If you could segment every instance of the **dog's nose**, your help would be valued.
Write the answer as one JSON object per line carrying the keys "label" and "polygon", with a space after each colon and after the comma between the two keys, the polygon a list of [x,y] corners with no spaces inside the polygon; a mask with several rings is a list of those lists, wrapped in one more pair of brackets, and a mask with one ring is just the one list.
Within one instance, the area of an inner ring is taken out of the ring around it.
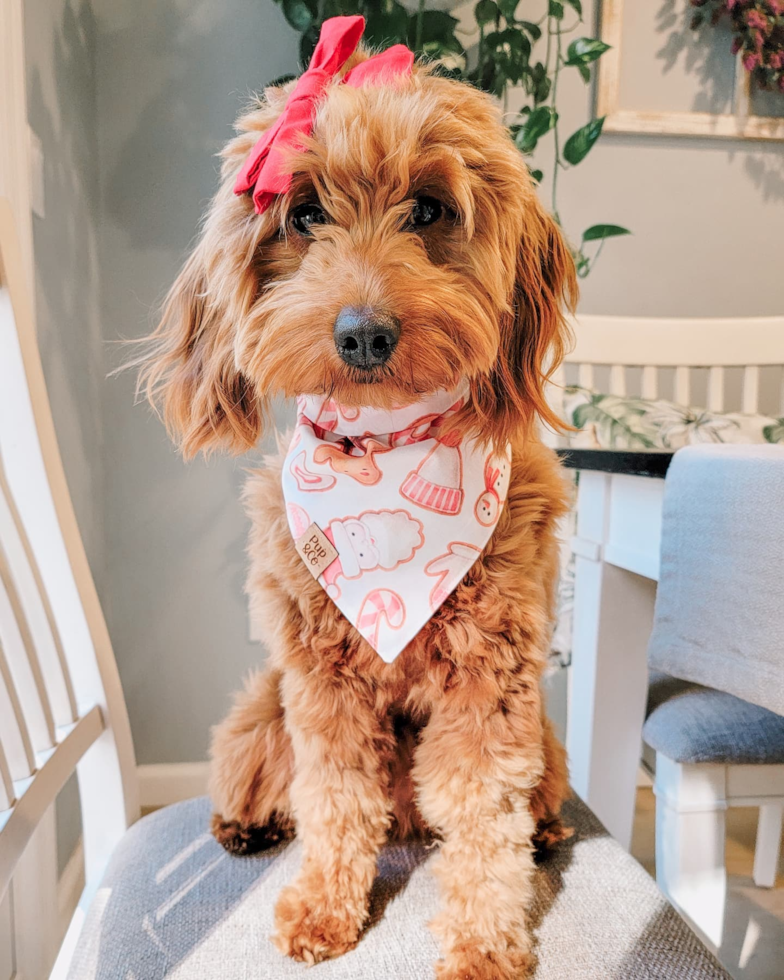
{"label": "dog's nose", "polygon": [[338,352],[343,361],[350,366],[367,369],[382,365],[388,360],[397,345],[400,334],[400,325],[398,320],[390,314],[367,307],[344,307],[336,317],[333,333],[334,341]]}

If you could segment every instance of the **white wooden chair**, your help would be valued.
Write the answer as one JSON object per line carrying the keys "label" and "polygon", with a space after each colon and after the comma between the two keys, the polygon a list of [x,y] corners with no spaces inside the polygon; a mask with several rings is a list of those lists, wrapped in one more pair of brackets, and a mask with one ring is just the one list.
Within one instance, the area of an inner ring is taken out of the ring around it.
{"label": "white wooden chair", "polygon": [[[0,198],[0,719],[0,980],[96,980],[100,977],[135,977],[139,980],[301,977],[304,967],[279,954],[269,941],[275,897],[302,860],[299,844],[275,849],[256,858],[229,857],[207,831],[210,808],[207,799],[185,800],[127,827],[138,818],[134,761],[128,721],[109,640],[74,518],[58,452],[9,206]],[[606,832],[582,803],[569,801],[565,818],[576,831],[556,858],[539,867],[532,918],[548,955],[543,980],[620,972],[629,961],[636,966],[626,977],[647,977],[655,967],[668,975],[721,980],[728,976],[640,868]],[[413,976],[430,976],[439,951],[425,924],[435,912],[436,891],[424,864],[432,857],[424,844],[393,845],[382,852],[374,895],[374,925],[356,949],[317,968],[324,980],[389,974],[389,964]],[[69,926],[58,926],[56,864],[52,809],[56,795],[75,771],[80,785],[86,886]]]}
{"label": "white wooden chair", "polygon": [[[575,787],[624,845],[629,847],[648,679],[646,653],[658,567],[663,480],[583,471],[579,485],[574,624],[567,741]],[[784,317],[737,319],[669,319],[585,316],[574,323],[575,346],[555,380],[559,384],[574,384],[612,394],[666,399],[715,412],[738,411],[784,417]],[[660,755],[656,765],[656,865],[658,885],[718,947],[721,941],[726,882],[724,853],[726,808],[733,806],[760,807],[753,880],[760,886],[774,885],[780,845],[784,791],[784,766],[681,765]],[[551,403],[562,407],[562,390],[554,386]]]}
{"label": "white wooden chair", "polygon": [[[49,976],[63,939],[63,963],[78,933],[79,924],[115,846],[138,813],[135,765],[129,724],[110,641],[79,534],[58,450],[10,207],[0,197],[0,978],[15,976],[36,980]],[[53,806],[56,796],[74,771],[78,775],[83,835],[85,887],[73,919],[59,928]]]}
{"label": "white wooden chair", "polygon": [[[784,413],[784,317],[730,318],[659,318],[583,315],[573,324],[575,343],[556,379],[558,383],[577,384],[619,396],[634,395],[648,399],[667,398],[680,404],[720,412],[730,411]],[[707,391],[698,393],[696,383],[703,372],[707,372]],[[772,368],[777,376],[768,378],[762,392],[761,375]],[[667,391],[663,384],[667,374],[673,374],[672,391]],[[742,392],[736,405],[731,404],[730,397],[739,386]],[[562,403],[556,387],[551,398],[554,407]],[[741,386],[727,376],[737,372],[741,377]]]}

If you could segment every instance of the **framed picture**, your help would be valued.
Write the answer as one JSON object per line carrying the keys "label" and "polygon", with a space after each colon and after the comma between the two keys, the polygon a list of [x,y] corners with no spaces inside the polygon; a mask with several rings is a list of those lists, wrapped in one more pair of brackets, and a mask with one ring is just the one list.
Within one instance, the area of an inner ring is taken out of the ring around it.
{"label": "framed picture", "polygon": [[605,117],[604,132],[639,133],[761,140],[784,140],[784,93],[764,91],[750,85],[750,78],[737,57],[730,52],[731,36],[728,27],[719,24],[694,31],[690,26],[689,0],[628,0],[601,0],[601,38],[612,47],[600,60],[598,69],[597,114]]}

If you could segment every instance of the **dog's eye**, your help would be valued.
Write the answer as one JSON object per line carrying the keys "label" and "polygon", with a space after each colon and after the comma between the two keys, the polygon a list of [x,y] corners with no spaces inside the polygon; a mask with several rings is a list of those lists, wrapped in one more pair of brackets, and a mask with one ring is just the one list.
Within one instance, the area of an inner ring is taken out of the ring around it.
{"label": "dog's eye", "polygon": [[444,211],[444,207],[440,201],[430,196],[422,195],[415,198],[410,218],[410,224],[415,227],[423,227],[431,225],[438,221],[442,216]]}
{"label": "dog's eye", "polygon": [[289,221],[294,230],[302,235],[308,236],[312,234],[311,228],[315,225],[327,223],[327,215],[320,205],[313,203],[305,203],[296,207],[290,212]]}

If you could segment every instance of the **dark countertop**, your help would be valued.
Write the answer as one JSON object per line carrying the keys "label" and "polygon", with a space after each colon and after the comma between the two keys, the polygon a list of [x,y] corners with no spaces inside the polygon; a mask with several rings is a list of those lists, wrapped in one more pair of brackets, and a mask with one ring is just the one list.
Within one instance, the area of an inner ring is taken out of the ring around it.
{"label": "dark countertop", "polygon": [[641,451],[567,448],[555,450],[567,468],[647,477],[664,478],[674,452],[656,450]]}

